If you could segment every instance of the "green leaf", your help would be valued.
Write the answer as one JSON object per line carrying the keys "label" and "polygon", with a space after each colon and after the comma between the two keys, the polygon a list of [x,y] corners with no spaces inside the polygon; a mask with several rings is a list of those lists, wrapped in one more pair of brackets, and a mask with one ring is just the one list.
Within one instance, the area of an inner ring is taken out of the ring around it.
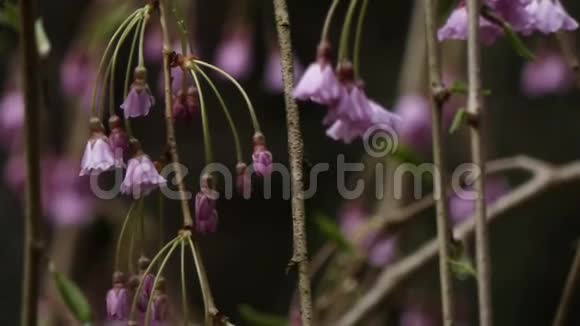
{"label": "green leaf", "polygon": [[49,268],[55,285],[62,300],[75,318],[84,325],[89,325],[91,322],[91,308],[88,301],[78,286],[63,274],[55,270],[54,266],[51,262]]}
{"label": "green leaf", "polygon": [[50,54],[51,48],[51,44],[49,39],[45,31],[42,19],[40,17],[35,23],[35,33],[38,52],[41,58],[45,58]]}
{"label": "green leaf", "polygon": [[322,235],[323,235],[329,240],[333,242],[337,245],[339,249],[349,253],[354,253],[355,251],[353,246],[349,240],[344,236],[336,222],[329,217],[320,213],[318,213],[314,219],[317,226]]}
{"label": "green leaf", "polygon": [[415,152],[410,148],[401,144],[399,144],[396,151],[392,154],[391,155],[401,163],[409,163],[417,165],[424,163],[424,160]]}
{"label": "green leaf", "polygon": [[534,60],[535,56],[526,46],[519,36],[514,32],[512,28],[507,22],[502,25],[505,33],[513,49],[522,57],[527,60]]}
{"label": "green leaf", "polygon": [[451,126],[449,132],[452,134],[465,124],[467,116],[467,111],[463,108],[459,108],[461,109],[458,109],[454,116],[454,118]]}
{"label": "green leaf", "polygon": [[477,272],[472,260],[464,246],[460,242],[455,242],[451,247],[451,252],[450,250],[451,257],[449,261],[449,264],[453,273],[457,279],[462,280],[466,280],[472,277],[477,279]]}
{"label": "green leaf", "polygon": [[267,314],[256,310],[249,305],[243,304],[238,306],[238,309],[242,318],[245,320],[248,325],[255,326],[286,326],[289,324],[287,319],[284,317],[276,315]]}
{"label": "green leaf", "polygon": [[0,26],[4,26],[12,29],[18,32],[19,28],[19,13],[17,5],[13,3],[6,2],[3,7],[0,11]]}
{"label": "green leaf", "polygon": [[[459,81],[455,81],[451,87],[449,88],[449,92],[453,94],[469,95],[468,94],[468,86]],[[483,89],[482,91],[482,95],[487,96],[491,95],[492,91],[488,89]]]}

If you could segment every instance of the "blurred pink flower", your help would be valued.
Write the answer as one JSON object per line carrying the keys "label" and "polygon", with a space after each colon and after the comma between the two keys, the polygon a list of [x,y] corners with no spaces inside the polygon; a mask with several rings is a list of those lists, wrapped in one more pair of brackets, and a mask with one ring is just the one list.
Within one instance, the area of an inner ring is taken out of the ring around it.
{"label": "blurred pink flower", "polygon": [[[275,48],[270,51],[264,72],[263,83],[265,89],[270,92],[275,93],[279,93],[283,92],[284,86],[282,78],[282,70],[280,53],[277,47],[273,47]],[[294,59],[294,77],[295,81],[299,79],[304,72],[304,68],[296,57]]]}
{"label": "blurred pink flower", "polygon": [[383,267],[389,264],[395,259],[397,251],[397,241],[395,236],[389,235],[382,235],[374,231],[370,231],[365,238],[360,238],[358,234],[361,230],[361,227],[368,221],[367,214],[359,201],[351,201],[344,204],[339,213],[339,221],[341,229],[345,236],[352,241],[356,241],[356,237],[360,239],[355,243],[360,250],[367,254],[369,265],[376,267]]}
{"label": "blurred pink flower", "polygon": [[69,97],[81,98],[85,101],[90,101],[93,86],[96,81],[97,74],[96,69],[96,64],[88,53],[84,50],[74,48],[76,49],[69,50],[61,66],[60,74],[61,86],[64,94]]}
{"label": "blurred pink flower", "polygon": [[414,150],[422,152],[429,152],[431,149],[432,137],[431,133],[432,129],[431,122],[432,122],[431,107],[428,99],[420,95],[412,94],[407,94],[400,97],[395,107],[394,112],[398,114],[401,118],[401,122],[397,126],[397,130],[399,138],[402,142]]}
{"label": "blurred pink flower", "polygon": [[522,72],[521,81],[521,88],[525,95],[532,97],[543,96],[553,94],[560,94],[570,90],[573,85],[573,73],[564,59],[559,54],[553,53],[545,53],[537,56],[536,60],[527,62]]}
{"label": "blurred pink flower", "polygon": [[232,76],[237,79],[244,79],[248,77],[253,67],[253,30],[246,24],[241,23],[230,29],[227,29],[221,42],[216,51],[215,64]]}
{"label": "blurred pink flower", "polygon": [[[449,200],[450,217],[454,224],[458,224],[462,223],[474,213],[475,209],[475,200],[473,199],[475,195],[472,188],[465,188],[467,189],[462,189],[453,194]],[[508,192],[509,186],[506,180],[501,177],[488,177],[486,180],[486,184],[485,201],[488,205],[492,204]]]}
{"label": "blurred pink flower", "polygon": [[24,122],[24,100],[21,90],[11,89],[4,94],[0,100],[0,135],[2,140],[1,144],[7,148],[19,147],[22,142],[22,133]]}

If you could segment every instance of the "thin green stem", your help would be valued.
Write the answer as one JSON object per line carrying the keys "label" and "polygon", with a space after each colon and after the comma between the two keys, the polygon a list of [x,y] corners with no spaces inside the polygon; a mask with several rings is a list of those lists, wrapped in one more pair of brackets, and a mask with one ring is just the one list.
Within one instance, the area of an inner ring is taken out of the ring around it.
{"label": "thin green stem", "polygon": [[111,49],[114,42],[117,37],[122,31],[125,26],[138,14],[144,9],[142,7],[134,12],[127,18],[122,23],[113,35],[106,48],[100,61],[99,66],[97,72],[97,79],[93,87],[91,101],[91,111],[93,116],[96,116],[96,99],[98,86],[99,82],[98,81],[104,67],[108,54]]}
{"label": "thin green stem", "polygon": [[131,231],[130,238],[129,247],[127,261],[127,267],[130,275],[134,275],[134,263],[133,265],[135,242],[135,233]]}
{"label": "thin green stem", "polygon": [[183,316],[184,322],[184,326],[188,326],[189,324],[189,316],[187,298],[186,282],[185,271],[185,240],[184,238],[181,242],[181,287]]}
{"label": "thin green stem", "polygon": [[159,241],[160,241],[159,245],[159,249],[163,247],[165,229],[164,226],[164,196],[162,191],[159,191]]}
{"label": "thin green stem", "polygon": [[338,61],[340,63],[348,57],[348,50],[349,46],[348,45],[350,37],[350,33],[352,21],[358,0],[351,0],[346,16],[341,33]]}
{"label": "thin green stem", "polygon": [[183,240],[181,237],[180,240],[175,242],[163,260],[154,279],[152,288],[152,292],[148,300],[147,306],[145,314],[145,326],[149,326],[150,320],[151,305],[153,301],[154,295],[154,291],[156,291],[156,287],[159,280],[168,261],[172,254],[176,249],[179,244],[183,242]]}
{"label": "thin green stem", "polygon": [[189,243],[194,261],[200,284],[204,305],[205,317],[206,325],[211,325],[212,319],[213,316],[217,315],[218,311],[215,305],[207,277],[198,248],[195,245],[191,238],[192,237],[188,237]]}
{"label": "thin green stem", "polygon": [[334,0],[330,7],[328,11],[322,31],[321,40],[321,42],[328,41],[328,36],[331,24],[335,13],[338,6],[340,2],[340,0]]}
{"label": "thin green stem", "polygon": [[249,97],[241,85],[230,75],[226,72],[219,68],[215,66],[200,60],[194,60],[195,63],[200,65],[211,69],[219,73],[225,77],[233,83],[240,92],[246,102],[252,121],[255,132],[260,132],[261,130],[259,122],[256,115],[255,110],[251,101]]}
{"label": "thin green stem", "polygon": [[[130,85],[133,62],[136,47],[138,38],[140,34],[136,32],[133,37],[129,54],[125,76],[124,87],[124,96],[122,97],[126,98],[128,94]],[[141,30],[143,21],[141,20],[138,24],[136,30]]]}
{"label": "thin green stem", "polygon": [[145,66],[144,65],[144,35],[148,20],[149,20],[151,7],[147,4],[144,15],[143,22],[141,26],[140,35],[140,39],[138,65],[141,67]]}
{"label": "thin green stem", "polygon": [[236,150],[236,156],[238,162],[243,162],[243,156],[242,151],[241,144],[238,131],[235,122],[232,117],[230,112],[224,100],[219,91],[209,76],[202,70],[198,67],[196,67],[197,71],[201,74],[212,89],[218,100],[220,104],[225,115],[231,130],[234,139]]}
{"label": "thin green stem", "polygon": [[119,270],[120,266],[119,262],[120,258],[120,254],[122,242],[127,226],[128,225],[132,215],[133,210],[136,205],[136,201],[133,201],[124,220],[117,242],[115,258],[115,270]]}
{"label": "thin green stem", "polygon": [[213,156],[211,144],[212,144],[211,139],[211,135],[209,129],[207,113],[203,92],[200,86],[199,80],[194,70],[191,70],[191,74],[198,90],[200,105],[201,108],[202,124],[204,138],[205,156],[206,164],[209,164],[213,162]]}
{"label": "thin green stem", "polygon": [[[111,62],[110,63],[111,67],[110,72],[109,97],[109,110],[111,115],[113,115],[115,111],[114,107],[115,91],[114,93],[115,88],[115,84],[116,66],[118,54],[122,45],[132,29],[139,24],[142,18],[139,14],[131,22],[123,33],[120,37],[114,52],[111,58]],[[103,89],[105,88],[103,85]]]}
{"label": "thin green stem", "polygon": [[[178,241],[179,241],[183,238],[180,236],[178,236],[165,245],[157,254],[151,261],[151,262],[147,269],[144,272],[144,276],[150,273],[153,267],[162,256],[167,251],[174,248]],[[130,315],[130,321],[136,322],[136,312],[137,302],[143,286],[143,282],[140,283],[135,292],[133,298],[131,306]]]}
{"label": "thin green stem", "polygon": [[356,79],[360,79],[360,53],[361,49],[362,33],[365,19],[368,7],[368,0],[363,0],[360,10],[355,34],[355,38],[353,58],[355,77]]}
{"label": "thin green stem", "polygon": [[141,257],[145,257],[146,237],[145,227],[144,206],[144,197],[142,197],[139,201],[139,223],[140,231],[139,229],[140,235],[140,255]]}

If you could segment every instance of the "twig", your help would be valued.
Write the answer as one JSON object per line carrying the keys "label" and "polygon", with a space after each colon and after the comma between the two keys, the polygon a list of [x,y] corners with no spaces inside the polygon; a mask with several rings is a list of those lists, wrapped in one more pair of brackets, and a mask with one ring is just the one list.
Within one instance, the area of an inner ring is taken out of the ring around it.
{"label": "twig", "polygon": [[[165,107],[166,133],[167,143],[173,164],[178,164],[179,160],[174,125],[172,106],[171,76],[170,71],[170,56],[172,52],[166,17],[167,9],[167,0],[161,0],[159,4],[160,20],[163,37],[163,64]],[[215,306],[200,251],[196,241],[192,235],[190,239],[190,243],[195,265],[197,271],[203,298],[206,321],[206,325],[211,325],[213,318],[217,317],[218,312]],[[183,182],[183,177],[179,168],[175,170],[181,202],[184,228],[189,228],[193,226],[193,221]]]}
{"label": "twig", "polygon": [[25,110],[25,126],[26,182],[24,250],[24,257],[23,268],[24,272],[22,288],[21,326],[33,326],[37,325],[38,292],[40,288],[39,276],[42,251],[40,240],[40,226],[41,206],[39,158],[40,154],[39,123],[39,111],[40,97],[37,76],[39,69],[38,57],[34,26],[35,20],[33,0],[20,0],[20,16],[21,48],[23,59],[23,72],[22,70]]}
{"label": "twig", "polygon": [[[448,92],[442,82],[438,42],[436,35],[436,24],[437,0],[425,0],[425,14],[427,47],[429,72],[431,86],[432,106],[432,117],[433,157],[437,173],[434,176],[435,190],[440,193],[445,193],[447,184],[445,148],[443,142],[443,124],[442,120],[443,106],[449,96]],[[447,197],[442,194],[436,202],[437,235],[439,243],[439,260],[443,325],[452,326],[455,314],[454,299],[453,276],[449,265],[450,257],[451,236]]]}
{"label": "twig", "polygon": [[474,187],[477,197],[475,201],[476,223],[476,251],[479,312],[480,326],[493,326],[493,319],[491,277],[491,260],[489,250],[489,239],[486,218],[485,187],[485,141],[483,124],[484,120],[484,112],[481,94],[481,82],[480,78],[481,72],[480,60],[479,27],[480,5],[478,0],[471,0],[467,1],[468,19],[468,75],[469,87],[467,111],[473,119],[470,125],[471,151],[472,162],[479,168],[481,172],[475,181]]}
{"label": "twig", "polygon": [[576,289],[580,281],[580,241],[577,245],[575,257],[569,273],[567,279],[566,283],[558,309],[552,326],[564,326],[565,324],[572,300],[574,292]]}
{"label": "twig", "polygon": [[293,256],[290,263],[298,266],[298,285],[300,296],[300,308],[303,326],[310,326],[312,322],[312,306],[311,287],[309,275],[307,245],[305,229],[304,191],[302,166],[303,158],[303,143],[300,126],[298,107],[292,96],[294,82],[293,65],[293,58],[291,42],[289,14],[285,0],[273,0],[280,49],[287,119],[288,138],[292,183],[292,209],[294,244]]}
{"label": "twig", "polygon": [[[535,159],[523,156],[499,160],[489,164],[489,171],[497,172],[518,169],[528,171],[533,175],[531,179],[500,199],[490,206],[487,218],[488,223],[493,221],[512,209],[528,203],[550,188],[580,181],[580,161],[576,161],[557,168],[552,167],[551,165]],[[426,265],[438,255],[438,241],[434,239],[425,244],[411,255],[384,269],[376,282],[350,310],[346,312],[340,321],[334,325],[345,326],[354,325],[358,322],[401,284]],[[475,223],[472,216],[454,230],[454,236],[459,241],[465,240],[473,235],[475,228]]]}
{"label": "twig", "polygon": [[172,163],[176,166],[175,170],[175,177],[177,182],[179,194],[181,201],[184,228],[193,226],[193,221],[183,181],[183,176],[181,171],[177,165],[180,163],[177,144],[175,133],[172,105],[171,73],[170,70],[170,56],[172,52],[171,41],[168,30],[166,18],[166,4],[167,0],[161,0],[159,6],[161,27],[163,35],[163,67],[164,85],[165,107],[166,133],[166,140]]}

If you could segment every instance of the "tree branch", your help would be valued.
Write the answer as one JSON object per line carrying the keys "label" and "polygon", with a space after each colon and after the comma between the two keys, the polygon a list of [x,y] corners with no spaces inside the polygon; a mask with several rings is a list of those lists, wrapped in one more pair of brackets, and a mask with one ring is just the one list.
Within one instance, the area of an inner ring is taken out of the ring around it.
{"label": "tree branch", "polygon": [[[501,198],[488,208],[487,223],[492,222],[510,210],[528,203],[546,191],[554,187],[580,181],[580,161],[576,161],[557,168],[538,160],[523,156],[504,159],[489,163],[489,172],[497,173],[515,169],[529,171],[532,175],[531,179],[518,187],[508,194]],[[340,321],[335,325],[344,326],[354,325],[358,322],[375,307],[394,291],[397,287],[430,262],[438,255],[438,242],[434,239],[425,244],[412,254],[396,263],[385,268],[375,283],[350,310],[346,312]],[[475,227],[474,217],[472,216],[465,222],[454,229],[454,236],[460,241],[465,240],[474,235]]]}
{"label": "tree branch", "polygon": [[484,115],[483,102],[481,96],[481,82],[480,77],[481,73],[480,58],[479,28],[480,4],[478,0],[467,0],[468,20],[468,74],[469,88],[467,112],[476,120],[470,124],[471,152],[472,163],[480,169],[480,175],[476,178],[474,188],[477,194],[475,202],[476,220],[476,252],[479,312],[480,326],[493,326],[493,314],[491,286],[491,260],[489,250],[489,240],[486,217],[485,186],[485,155]]}
{"label": "tree branch", "polygon": [[298,107],[292,96],[294,82],[293,59],[290,30],[290,24],[286,0],[273,0],[281,58],[287,119],[288,141],[291,169],[292,187],[292,209],[294,244],[294,250],[291,264],[297,264],[298,270],[298,285],[300,296],[300,307],[303,326],[310,326],[313,322],[311,288],[309,274],[307,246],[305,228],[304,192],[302,163],[303,159],[303,143],[300,126]]}
{"label": "tree branch", "polygon": [[565,287],[562,296],[561,301],[558,307],[557,313],[553,322],[552,326],[564,326],[570,307],[574,292],[576,289],[580,281],[580,241],[577,245],[575,257],[569,273],[567,279]]}
{"label": "tree branch", "polygon": [[[446,156],[444,144],[442,116],[443,112],[443,106],[449,95],[442,82],[438,42],[436,35],[436,24],[437,0],[425,0],[425,14],[429,77],[431,86],[432,108],[432,121],[433,155],[434,162],[437,173],[434,174],[435,192],[444,193],[447,186],[446,163]],[[454,300],[453,276],[449,264],[450,258],[451,238],[447,198],[442,194],[436,202],[437,235],[439,244],[439,268],[441,288],[442,312],[443,325],[452,326],[455,313]]]}
{"label": "tree branch", "polygon": [[34,5],[34,0],[20,0],[20,16],[21,48],[23,60],[23,72],[22,70],[25,110],[25,128],[26,182],[24,250],[24,257],[22,293],[21,326],[33,326],[37,325],[38,292],[40,288],[39,280],[40,264],[42,253],[40,241],[41,193],[40,173],[39,164],[40,159],[39,116],[40,97],[37,76],[39,69],[38,57],[34,26],[35,22]]}

